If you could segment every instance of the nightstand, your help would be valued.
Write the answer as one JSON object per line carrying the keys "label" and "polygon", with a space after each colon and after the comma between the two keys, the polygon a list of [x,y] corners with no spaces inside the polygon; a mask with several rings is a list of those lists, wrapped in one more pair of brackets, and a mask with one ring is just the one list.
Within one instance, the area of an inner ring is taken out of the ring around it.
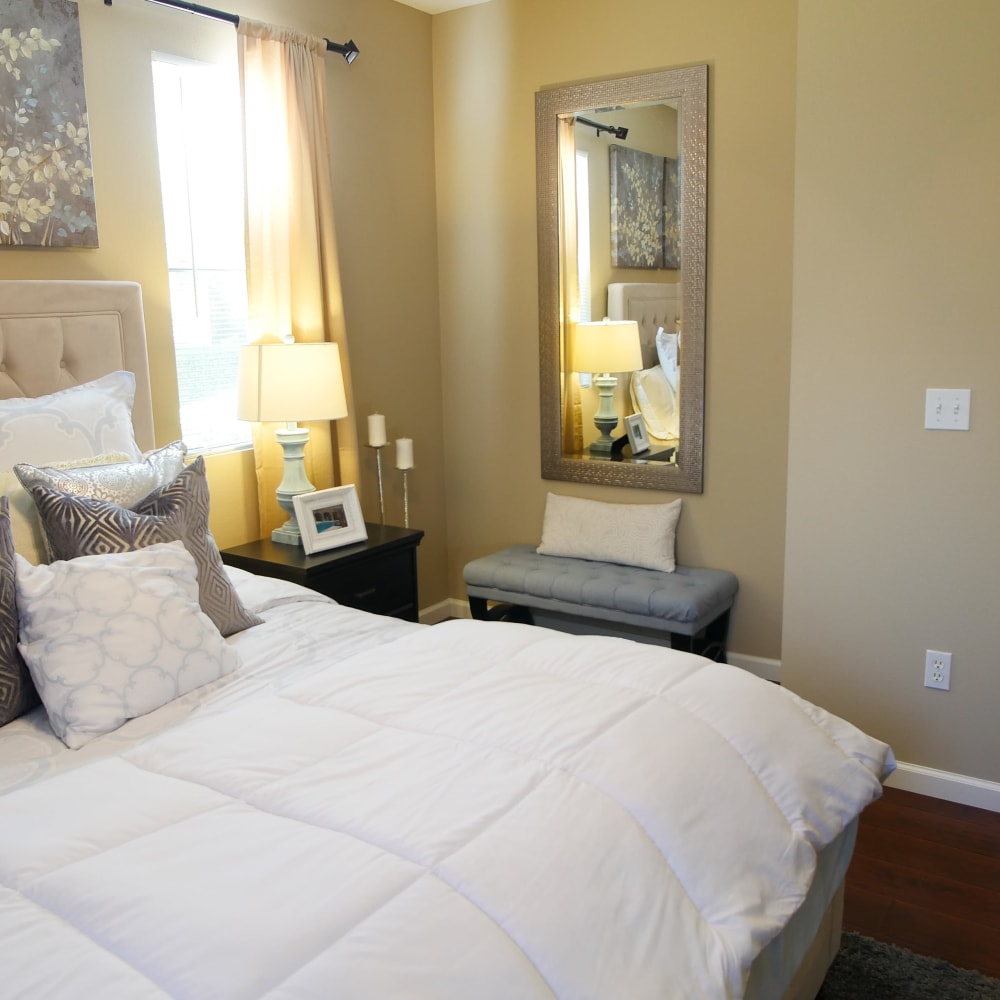
{"label": "nightstand", "polygon": [[309,555],[300,547],[273,543],[269,537],[221,551],[223,563],[261,575],[292,581],[332,598],[342,605],[417,622],[419,613],[416,552],[424,531],[385,525],[366,523],[368,537],[366,541]]}

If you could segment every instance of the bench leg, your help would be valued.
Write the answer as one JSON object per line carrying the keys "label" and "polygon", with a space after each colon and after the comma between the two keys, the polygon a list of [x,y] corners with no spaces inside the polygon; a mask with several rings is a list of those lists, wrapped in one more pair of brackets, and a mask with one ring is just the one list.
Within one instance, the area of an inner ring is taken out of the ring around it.
{"label": "bench leg", "polygon": [[499,603],[490,608],[485,598],[469,595],[470,609],[473,619],[485,621],[501,621],[528,624],[533,624],[530,608],[509,604]]}
{"label": "bench leg", "polygon": [[720,663],[727,663],[727,642],[730,614],[729,609],[708,625],[702,632],[695,636],[682,635],[674,633],[670,634],[672,648],[701,655]]}

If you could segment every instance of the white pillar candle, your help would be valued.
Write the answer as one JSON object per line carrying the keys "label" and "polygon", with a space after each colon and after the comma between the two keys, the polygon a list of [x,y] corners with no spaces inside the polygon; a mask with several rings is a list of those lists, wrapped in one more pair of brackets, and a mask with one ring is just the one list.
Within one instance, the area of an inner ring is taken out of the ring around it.
{"label": "white pillar candle", "polygon": [[368,416],[368,429],[369,445],[375,447],[380,447],[386,445],[387,441],[386,425],[385,416],[377,413]]}
{"label": "white pillar candle", "polygon": [[397,469],[404,470],[412,469],[414,465],[413,456],[413,443],[412,439],[406,438],[396,439],[396,465]]}

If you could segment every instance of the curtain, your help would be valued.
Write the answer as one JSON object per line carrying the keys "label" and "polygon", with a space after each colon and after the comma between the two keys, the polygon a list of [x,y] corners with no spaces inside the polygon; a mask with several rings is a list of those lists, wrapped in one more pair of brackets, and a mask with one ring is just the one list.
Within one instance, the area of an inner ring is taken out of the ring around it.
{"label": "curtain", "polygon": [[[248,305],[251,336],[260,341],[277,338],[299,342],[332,341],[339,344],[349,415],[341,421],[308,423],[311,438],[306,453],[307,474],[318,490],[339,483],[358,481],[358,447],[334,228],[326,104],[326,40],[241,18],[237,29],[244,133]],[[253,430],[262,538],[287,519],[275,501],[275,491],[283,475],[283,455],[274,435],[275,425],[260,424]]]}
{"label": "curtain", "polygon": [[562,445],[564,453],[578,454],[583,448],[582,411],[578,377],[571,369],[570,362],[574,326],[579,317],[576,168],[575,117],[559,118],[558,130],[559,186],[559,206],[560,316],[560,340],[562,352],[560,363],[562,382]]}

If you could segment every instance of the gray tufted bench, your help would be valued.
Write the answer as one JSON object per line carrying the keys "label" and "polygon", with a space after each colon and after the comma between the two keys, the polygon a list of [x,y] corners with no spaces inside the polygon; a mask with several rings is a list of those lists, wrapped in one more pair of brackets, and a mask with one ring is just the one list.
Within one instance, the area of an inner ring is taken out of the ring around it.
{"label": "gray tufted bench", "polygon": [[[695,652],[726,663],[726,644],[730,611],[738,589],[738,579],[729,571],[679,566],[671,573],[576,558],[538,554],[533,545],[516,545],[468,563],[463,570],[473,618],[532,622],[531,609],[551,611],[589,619],[596,619],[668,633],[672,648]],[[489,608],[487,601],[501,602],[497,607]]]}

